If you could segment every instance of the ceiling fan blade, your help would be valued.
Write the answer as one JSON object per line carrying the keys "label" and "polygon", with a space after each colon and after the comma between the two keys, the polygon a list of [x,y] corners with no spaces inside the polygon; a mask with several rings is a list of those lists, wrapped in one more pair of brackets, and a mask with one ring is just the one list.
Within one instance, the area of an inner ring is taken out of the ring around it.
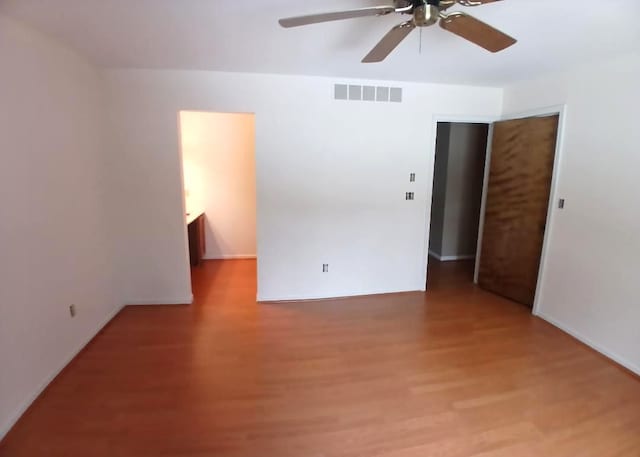
{"label": "ceiling fan blade", "polygon": [[371,16],[380,16],[392,13],[396,11],[396,8],[392,6],[377,6],[379,7],[374,7],[335,12],[324,13],[286,18],[280,19],[279,24],[283,27],[287,28],[325,22]]}
{"label": "ceiling fan blade", "polygon": [[478,45],[491,52],[498,52],[516,43],[517,40],[487,24],[473,17],[461,12],[454,12],[445,16],[439,23],[442,28]]}
{"label": "ceiling fan blade", "polygon": [[365,63],[382,62],[401,42],[415,27],[415,26],[412,20],[400,24],[392,28],[372,50],[365,57],[361,62]]}

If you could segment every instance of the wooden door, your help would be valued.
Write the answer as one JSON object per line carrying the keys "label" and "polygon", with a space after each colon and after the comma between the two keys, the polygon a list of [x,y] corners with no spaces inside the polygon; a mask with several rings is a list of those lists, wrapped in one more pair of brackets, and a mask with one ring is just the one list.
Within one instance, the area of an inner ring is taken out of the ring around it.
{"label": "wooden door", "polygon": [[491,158],[478,277],[478,286],[529,306],[533,305],[548,208],[558,126],[558,115],[545,117],[537,117],[499,122],[494,125]]}

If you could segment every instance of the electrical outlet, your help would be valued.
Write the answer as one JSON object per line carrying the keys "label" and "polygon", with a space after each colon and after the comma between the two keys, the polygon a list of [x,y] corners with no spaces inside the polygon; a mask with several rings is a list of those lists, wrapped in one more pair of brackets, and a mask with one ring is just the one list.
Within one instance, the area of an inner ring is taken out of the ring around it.
{"label": "electrical outlet", "polygon": [[69,307],[69,312],[71,317],[75,317],[76,313],[76,308],[75,304],[71,304]]}
{"label": "electrical outlet", "polygon": [[405,195],[405,199],[408,200],[414,200],[414,192],[406,192]]}
{"label": "electrical outlet", "polygon": [[410,173],[410,176],[409,181],[411,182],[415,182],[415,173]]}
{"label": "electrical outlet", "polygon": [[323,264],[322,267],[322,272],[325,273],[329,271],[329,269],[328,271],[329,265],[327,264]]}

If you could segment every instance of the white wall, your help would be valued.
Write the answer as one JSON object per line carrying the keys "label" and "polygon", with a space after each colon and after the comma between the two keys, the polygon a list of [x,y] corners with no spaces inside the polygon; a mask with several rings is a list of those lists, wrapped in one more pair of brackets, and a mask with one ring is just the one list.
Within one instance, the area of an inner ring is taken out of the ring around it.
{"label": "white wall", "polygon": [[205,222],[206,251],[204,257],[210,259],[256,257],[256,189],[255,166],[255,115],[245,113],[218,113],[183,111],[180,115],[182,158],[187,212],[205,211]]}
{"label": "white wall", "polygon": [[548,252],[540,285],[537,313],[640,374],[640,302],[638,298],[638,288],[640,241],[640,129],[638,125],[638,102],[640,98],[640,55],[636,54],[558,75],[509,87],[505,90],[504,111],[507,115],[551,105],[566,104],[567,110],[560,167],[557,185],[559,197],[567,199],[565,210],[554,209],[552,223],[548,228]]}
{"label": "white wall", "polygon": [[[258,296],[262,300],[321,297],[424,289],[425,231],[430,200],[433,159],[433,115],[497,116],[501,112],[501,89],[403,83],[404,103],[333,101],[333,83],[346,81],[322,78],[206,72],[139,70],[121,70],[108,73],[117,156],[121,169],[121,229],[125,236],[120,252],[125,300],[131,303],[189,301],[191,294],[182,213],[178,126],[179,110],[255,113],[256,133]],[[409,189],[417,193],[415,201],[405,202],[404,195]],[[408,183],[409,172],[417,172],[417,183]],[[330,263],[330,273],[321,273],[322,263]]]}
{"label": "white wall", "polygon": [[[0,368],[0,438],[48,382],[119,308],[112,276],[111,242],[109,235],[105,189],[108,176],[104,175],[103,149],[101,81],[92,67],[68,50],[55,44],[42,35],[0,16],[0,151],[3,160],[0,169]],[[77,306],[77,316],[71,320],[68,309],[71,302]]]}

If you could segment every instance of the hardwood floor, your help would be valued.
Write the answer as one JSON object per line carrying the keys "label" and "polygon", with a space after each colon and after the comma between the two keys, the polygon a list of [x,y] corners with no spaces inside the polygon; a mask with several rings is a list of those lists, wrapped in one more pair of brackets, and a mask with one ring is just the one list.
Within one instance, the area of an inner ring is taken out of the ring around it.
{"label": "hardwood floor", "polygon": [[454,288],[470,290],[474,287],[473,280],[475,264],[475,260],[446,261],[442,262],[430,256],[428,260],[428,278],[427,283],[430,292],[446,289]]}
{"label": "hardwood floor", "polygon": [[330,456],[459,457],[468,456],[603,457],[640,455],[640,380],[545,322],[531,316],[527,308],[474,288],[455,265],[432,265],[431,291],[298,303],[255,304],[255,261],[207,261],[193,273],[196,302],[191,306],[126,307],[44,392],[0,445],[0,457],[45,456],[83,457],[256,456],[326,457]]}

